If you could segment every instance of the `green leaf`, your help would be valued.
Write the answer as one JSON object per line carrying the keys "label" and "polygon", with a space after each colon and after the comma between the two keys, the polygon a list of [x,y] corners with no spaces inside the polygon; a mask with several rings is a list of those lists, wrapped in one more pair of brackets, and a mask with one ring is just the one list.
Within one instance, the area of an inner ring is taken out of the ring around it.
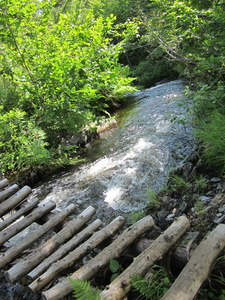
{"label": "green leaf", "polygon": [[109,266],[110,270],[112,273],[116,273],[120,268],[120,265],[117,260],[110,260],[110,262]]}
{"label": "green leaf", "polygon": [[114,273],[110,278],[110,282],[111,282],[116,279],[119,275],[118,273]]}

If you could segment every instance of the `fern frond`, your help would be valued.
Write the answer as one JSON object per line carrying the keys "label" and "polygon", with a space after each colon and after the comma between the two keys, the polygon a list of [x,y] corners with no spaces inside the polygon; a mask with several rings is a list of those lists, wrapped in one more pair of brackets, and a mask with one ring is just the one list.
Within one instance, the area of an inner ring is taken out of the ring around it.
{"label": "fern frond", "polygon": [[101,299],[99,294],[98,291],[91,287],[90,283],[87,281],[80,280],[78,279],[73,279],[69,278],[69,280],[72,286],[73,290],[73,296],[78,300],[99,300]]}
{"label": "fern frond", "polygon": [[154,273],[150,280],[146,280],[137,275],[133,274],[131,277],[132,285],[140,294],[140,298],[138,299],[148,299],[152,300],[152,299],[156,300],[161,298],[169,288],[170,284],[169,278],[165,271],[164,271],[162,267],[158,267],[160,268],[156,271]]}
{"label": "fern frond", "polygon": [[139,298],[137,299],[153,299],[151,298],[150,298],[152,294],[152,287],[149,286],[148,281],[143,279],[139,276],[135,274],[134,273],[131,277],[132,282],[132,286],[141,294]]}

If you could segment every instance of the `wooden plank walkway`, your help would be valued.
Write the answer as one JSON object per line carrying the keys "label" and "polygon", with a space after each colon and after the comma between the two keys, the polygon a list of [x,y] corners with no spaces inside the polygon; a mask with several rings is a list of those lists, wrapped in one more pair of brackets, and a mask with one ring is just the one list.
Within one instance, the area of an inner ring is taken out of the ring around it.
{"label": "wooden plank walkway", "polygon": [[[107,266],[111,259],[115,259],[139,237],[153,228],[154,222],[151,216],[147,216],[123,231],[109,244],[80,268],[76,269],[75,263],[81,262],[82,258],[100,245],[104,241],[110,238],[125,225],[125,217],[119,216],[107,225],[103,226],[102,221],[98,219],[92,220],[95,213],[95,208],[90,206],[74,218],[76,206],[72,204],[60,212],[55,211],[55,202],[41,203],[36,198],[30,202],[26,199],[32,191],[27,185],[20,189],[16,184],[10,186],[7,179],[1,179],[0,184],[0,269],[4,270],[6,279],[12,283],[18,282],[24,285],[34,293],[42,292],[42,298],[48,300],[63,299],[73,291],[69,279],[60,277],[66,270],[72,279],[90,280]],[[133,273],[144,276],[152,265],[166,254],[189,229],[190,225],[188,219],[183,216],[176,219],[167,230],[152,242],[150,246],[141,253],[128,268],[101,293],[102,299],[114,300],[123,298],[129,291],[131,287],[131,281],[130,277]],[[216,236],[210,248],[214,255],[209,259],[209,267],[225,246],[225,224],[220,224],[217,229]],[[182,299],[193,299],[209,270],[207,269],[197,286],[191,287],[193,291],[191,297]],[[25,236],[21,233],[36,224],[34,229]],[[169,294],[169,298],[165,295],[163,299],[179,299]],[[175,291],[180,285],[179,281],[175,286]],[[174,286],[172,286],[170,293],[174,294]],[[193,273],[191,280],[195,282]],[[187,285],[181,288],[186,289]],[[181,282],[186,281],[181,278]],[[185,295],[190,294],[185,291]],[[187,286],[190,287],[190,281]],[[192,264],[189,268],[193,268]]]}

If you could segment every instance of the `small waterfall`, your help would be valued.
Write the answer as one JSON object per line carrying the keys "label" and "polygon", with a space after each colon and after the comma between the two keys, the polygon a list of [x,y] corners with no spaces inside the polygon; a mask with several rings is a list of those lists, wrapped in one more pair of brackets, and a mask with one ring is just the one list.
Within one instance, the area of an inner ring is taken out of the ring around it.
{"label": "small waterfall", "polygon": [[59,209],[67,206],[71,203],[76,203],[78,212],[91,205],[97,209],[98,216],[108,221],[116,215],[143,208],[149,203],[148,194],[149,190],[157,192],[165,185],[169,172],[174,168],[180,165],[194,149],[195,143],[189,110],[191,106],[191,100],[186,98],[184,94],[185,87],[181,81],[177,80],[134,93],[129,99],[130,103],[129,107],[118,113],[118,127],[110,135],[95,142],[87,152],[87,162],[53,178],[35,188],[34,195],[45,201],[52,200],[56,202]]}

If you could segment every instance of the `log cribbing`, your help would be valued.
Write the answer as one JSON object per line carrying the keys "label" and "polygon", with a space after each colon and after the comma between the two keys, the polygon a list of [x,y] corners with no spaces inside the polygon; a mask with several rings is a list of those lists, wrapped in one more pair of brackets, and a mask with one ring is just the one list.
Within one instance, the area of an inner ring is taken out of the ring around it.
{"label": "log cribbing", "polygon": [[29,272],[40,263],[48,256],[65,241],[69,238],[75,233],[88,221],[89,221],[96,211],[92,206],[87,207],[82,213],[77,216],[77,218],[69,222],[63,229],[53,236],[43,244],[36,249],[29,255],[24,259],[15,265],[5,273],[6,278],[12,283],[17,281]]}
{"label": "log cribbing", "polygon": [[56,207],[54,202],[49,202],[44,205],[41,205],[39,206],[33,211],[24,218],[21,220],[12,224],[10,227],[6,228],[0,232],[0,246],[1,246],[8,240],[12,237],[26,228],[36,220],[43,216],[45,214],[49,212]]}
{"label": "log cribbing", "polygon": [[0,204],[0,217],[2,216],[14,208],[18,204],[26,197],[31,193],[31,189],[29,186],[25,186],[22,188],[17,192],[5,201],[4,202]]}
{"label": "log cribbing", "polygon": [[4,229],[11,224],[16,220],[26,213],[31,210],[38,205],[39,201],[39,199],[38,198],[34,198],[32,202],[28,202],[26,206],[23,207],[16,212],[14,213],[6,219],[4,221],[0,222],[0,231]]}
{"label": "log cribbing", "polygon": [[94,221],[88,226],[80,232],[74,236],[74,237],[61,247],[54,252],[53,254],[48,257],[27,275],[27,281],[30,283],[36,279],[36,278],[42,274],[48,269],[50,265],[59,260],[72,250],[84,240],[88,237],[94,233],[94,231],[102,225],[102,221],[98,219]]}
{"label": "log cribbing", "polygon": [[225,247],[225,224],[220,224],[205,238],[195,250],[192,255],[190,259],[174,283],[161,300],[193,300],[202,284],[207,278],[213,264],[216,259]]}
{"label": "log cribbing", "polygon": [[67,217],[69,215],[76,209],[75,205],[71,204],[63,211],[62,211],[54,216],[53,218],[36,230],[33,233],[22,240],[21,243],[14,246],[7,250],[1,258],[0,256],[0,268],[3,268],[7,263],[11,261],[15,258],[23,251],[28,248],[41,237],[47,232],[53,228],[61,221]]}
{"label": "log cribbing", "polygon": [[16,184],[13,185],[4,190],[0,192],[0,203],[1,203],[6,199],[15,193],[19,190],[19,186]]}
{"label": "log cribbing", "polygon": [[174,221],[167,230],[163,233],[155,240],[151,243],[149,247],[144,250],[141,254],[134,259],[133,263],[114,280],[101,294],[101,299],[114,300],[118,300],[123,298],[129,291],[131,287],[131,275],[134,274],[139,275],[143,277],[148,271],[150,267],[154,265],[155,262],[163,257],[169,250],[182,236],[189,228],[190,224],[187,218],[183,216],[181,216]]}
{"label": "log cribbing", "polygon": [[[72,279],[76,279],[87,280],[91,278],[109,263],[110,260],[119,256],[123,250],[127,248],[135,239],[145,232],[149,230],[154,226],[154,222],[151,216],[147,216],[128,228],[115,240],[108,246],[101,251],[98,255],[93,258],[70,276]],[[72,291],[72,287],[67,277],[58,284],[52,288],[42,293],[43,299],[50,300],[57,300],[61,299]]]}
{"label": "log cribbing", "polygon": [[4,178],[5,179],[0,180],[0,189],[2,189],[8,185],[9,183],[9,181],[8,180]]}
{"label": "log cribbing", "polygon": [[120,216],[115,219],[108,225],[97,232],[85,242],[73,251],[71,252],[61,260],[51,265],[51,267],[43,274],[28,287],[35,293],[42,289],[43,287],[53,279],[61,272],[66,269],[70,267],[77,261],[92,250],[99,244],[103,241],[111,236],[117,231],[118,231],[125,222],[125,218]]}

